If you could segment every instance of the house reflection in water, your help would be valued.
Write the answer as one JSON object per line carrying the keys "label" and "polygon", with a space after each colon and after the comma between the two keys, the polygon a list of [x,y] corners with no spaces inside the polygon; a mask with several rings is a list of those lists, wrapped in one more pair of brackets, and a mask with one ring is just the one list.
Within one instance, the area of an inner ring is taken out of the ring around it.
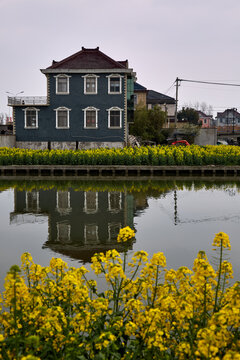
{"label": "house reflection in water", "polygon": [[14,212],[10,213],[10,220],[11,224],[17,223],[18,224],[48,221],[48,240],[44,243],[43,248],[49,248],[56,252],[88,263],[95,252],[103,252],[114,248],[121,252],[124,249],[122,244],[117,243],[117,236],[120,228],[127,226],[133,227],[134,205],[134,199],[132,195],[125,192],[115,192],[75,191],[71,188],[67,190],[41,190],[23,191],[15,190]]}

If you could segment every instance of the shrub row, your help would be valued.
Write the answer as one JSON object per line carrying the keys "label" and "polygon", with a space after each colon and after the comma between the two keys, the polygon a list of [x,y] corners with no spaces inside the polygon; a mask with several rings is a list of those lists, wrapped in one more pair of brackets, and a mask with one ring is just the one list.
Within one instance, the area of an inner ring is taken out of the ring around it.
{"label": "shrub row", "polygon": [[13,148],[0,148],[0,165],[189,165],[240,165],[240,147],[234,146],[203,146],[192,145],[187,147],[163,146],[159,146],[135,148],[127,147],[120,149],[115,148],[111,149],[102,148],[98,149],[90,150],[32,150]]}

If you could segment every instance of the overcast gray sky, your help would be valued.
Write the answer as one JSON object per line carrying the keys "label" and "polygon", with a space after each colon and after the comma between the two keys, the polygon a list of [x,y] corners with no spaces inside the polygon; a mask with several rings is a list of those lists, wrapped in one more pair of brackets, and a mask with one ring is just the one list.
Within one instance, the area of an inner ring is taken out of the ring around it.
{"label": "overcast gray sky", "polygon": [[[0,0],[0,111],[8,112],[6,91],[17,93],[24,90],[24,96],[46,95],[46,77],[38,70],[51,65],[52,60],[60,60],[80,50],[82,46],[89,48],[99,46],[101,51],[116,60],[129,60],[129,64],[137,74],[138,82],[148,88],[165,94],[177,78],[240,83],[239,39],[240,35],[240,0],[74,0]],[[205,102],[213,106],[214,112],[221,111],[228,107],[236,107],[240,112],[240,87],[223,87],[211,85],[190,84],[183,82],[179,92],[179,107],[186,103]],[[166,94],[175,97],[175,86]]]}

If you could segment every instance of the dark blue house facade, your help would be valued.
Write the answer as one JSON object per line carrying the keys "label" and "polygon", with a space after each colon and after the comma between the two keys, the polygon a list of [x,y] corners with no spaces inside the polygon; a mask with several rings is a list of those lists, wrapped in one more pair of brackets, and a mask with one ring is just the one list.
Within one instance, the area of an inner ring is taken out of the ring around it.
{"label": "dark blue house facade", "polygon": [[91,49],[82,48],[82,50],[73,55],[58,62],[54,61],[50,67],[40,70],[47,78],[47,97],[8,97],[8,104],[13,106],[14,124],[14,132],[16,136],[16,146],[21,148],[60,149],[68,148],[72,149],[106,147],[122,147],[127,143],[128,129],[128,122],[132,120],[134,102],[133,98],[135,73],[128,66],[128,61],[115,61],[100,51],[99,48]]}

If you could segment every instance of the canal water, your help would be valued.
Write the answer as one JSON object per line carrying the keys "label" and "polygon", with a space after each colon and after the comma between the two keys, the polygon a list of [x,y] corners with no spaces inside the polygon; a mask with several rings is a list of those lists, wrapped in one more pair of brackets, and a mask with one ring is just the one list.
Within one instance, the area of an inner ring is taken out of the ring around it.
{"label": "canal water", "polygon": [[134,251],[144,250],[151,254],[161,251],[165,253],[167,260],[167,267],[176,269],[181,266],[192,267],[193,261],[199,250],[205,250],[211,261],[213,255],[211,243],[216,233],[222,231],[229,234],[232,247],[229,257],[233,265],[235,280],[240,280],[240,266],[239,262],[240,250],[240,182],[204,181],[177,181],[130,181],[126,182],[116,181],[107,182],[95,181],[71,181],[4,182],[0,182],[0,224],[1,228],[0,245],[0,287],[2,288],[4,276],[12,264],[20,264],[21,254],[26,251],[31,253],[35,262],[45,266],[49,264],[49,260],[53,257],[60,257],[71,266],[78,266],[83,264],[90,270],[91,256],[96,252],[109,250],[115,248],[122,253],[123,249],[116,240],[119,229],[128,225],[136,231],[136,236],[134,240],[129,246],[128,252],[130,257]]}

